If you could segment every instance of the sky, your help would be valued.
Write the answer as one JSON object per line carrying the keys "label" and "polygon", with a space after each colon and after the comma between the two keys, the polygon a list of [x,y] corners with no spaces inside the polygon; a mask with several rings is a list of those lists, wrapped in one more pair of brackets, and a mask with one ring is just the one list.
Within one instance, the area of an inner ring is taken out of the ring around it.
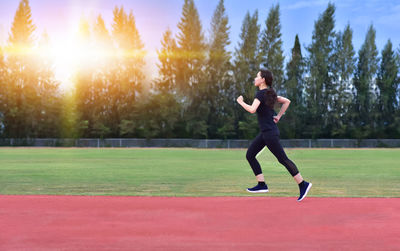
{"label": "sky", "polygon": [[[49,35],[52,42],[67,39],[68,31],[76,30],[81,17],[92,19],[101,14],[109,30],[111,30],[113,8],[123,6],[127,12],[132,11],[142,40],[148,53],[146,70],[149,75],[154,76],[158,73],[156,65],[157,59],[156,51],[161,47],[160,41],[164,32],[169,27],[176,36],[178,32],[177,24],[180,20],[184,0],[87,0],[83,1],[77,0],[30,0],[33,21],[37,28],[35,35],[38,39],[45,30]],[[231,43],[228,48],[231,52],[237,47],[241,26],[247,11],[251,13],[258,9],[261,29],[265,29],[265,22],[272,5],[280,3],[282,35],[284,54],[287,60],[290,56],[290,51],[293,46],[295,35],[298,33],[303,52],[311,42],[315,22],[327,6],[329,0],[298,0],[225,0],[225,6],[229,21]],[[373,24],[376,30],[376,42],[379,53],[390,38],[395,48],[400,48],[400,0],[332,0],[336,7],[335,18],[336,23],[335,30],[340,32],[349,23],[353,31],[353,44],[357,53],[363,43],[369,25]],[[12,22],[20,0],[0,0],[0,46],[6,43]],[[205,35],[209,34],[212,15],[218,3],[218,0],[195,0]]]}

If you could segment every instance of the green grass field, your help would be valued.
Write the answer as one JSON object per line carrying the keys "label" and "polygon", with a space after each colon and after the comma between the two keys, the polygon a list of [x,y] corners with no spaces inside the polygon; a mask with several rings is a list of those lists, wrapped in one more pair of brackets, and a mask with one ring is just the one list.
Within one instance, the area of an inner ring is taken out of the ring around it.
{"label": "green grass field", "polygon": [[[105,148],[101,149],[73,148],[0,148],[0,194],[11,194],[106,195],[155,196],[255,196],[244,191],[255,184],[254,176],[245,158],[246,149],[229,150],[225,149],[131,149],[127,148],[115,149]],[[314,185],[309,196],[328,197],[400,197],[400,149],[286,149],[288,155],[297,165],[302,175]],[[297,196],[298,192],[297,186],[286,169],[277,162],[273,155],[266,150],[258,157],[271,192],[266,196]]]}

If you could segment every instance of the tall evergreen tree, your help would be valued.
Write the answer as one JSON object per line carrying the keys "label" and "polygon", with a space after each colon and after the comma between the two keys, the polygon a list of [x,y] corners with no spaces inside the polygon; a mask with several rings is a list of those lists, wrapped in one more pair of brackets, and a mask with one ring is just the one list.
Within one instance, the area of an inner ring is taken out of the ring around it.
{"label": "tall evergreen tree", "polygon": [[296,35],[294,45],[291,51],[292,52],[291,59],[288,63],[286,68],[287,70],[287,80],[285,84],[286,93],[288,98],[296,103],[300,105],[304,104],[303,95],[304,83],[303,76],[305,69],[304,70],[305,64],[304,59],[302,55],[301,48],[298,35]]}
{"label": "tall evergreen tree", "polygon": [[354,99],[355,97],[354,108],[352,118],[354,129],[354,133],[357,138],[362,138],[370,136],[374,127],[370,114],[372,110],[373,103],[375,102],[374,91],[374,84],[378,67],[378,53],[375,42],[376,32],[372,24],[369,28],[362,46],[358,53],[358,62],[354,74],[353,91]]}
{"label": "tall evergreen tree", "polygon": [[135,94],[139,94],[142,90],[142,82],[144,78],[143,72],[143,66],[145,65],[144,58],[145,53],[144,49],[144,45],[140,37],[132,11],[128,14],[124,11],[123,7],[120,8],[116,7],[114,11],[114,22],[112,25],[113,29],[112,34],[122,57],[118,66],[121,69],[125,71],[123,75],[125,77],[125,81],[120,83],[120,87],[127,92],[127,99],[134,101],[135,99]]}
{"label": "tall evergreen tree", "polygon": [[140,109],[136,101],[138,96],[142,94],[143,86],[144,46],[140,38],[132,11],[128,15],[123,8],[116,7],[113,12],[112,37],[108,31],[102,17],[98,16],[92,28],[87,21],[81,21],[80,34],[80,41],[87,46],[97,49],[99,61],[80,69],[75,78],[75,98],[77,106],[78,136],[91,137],[118,137],[122,136],[137,137],[143,136],[142,131],[143,124],[140,118]]}
{"label": "tall evergreen tree", "polygon": [[105,25],[104,20],[101,15],[98,15],[98,16],[94,25],[93,30],[94,37],[96,48],[105,50],[106,55],[111,54],[113,47],[113,42],[108,30],[107,29]]}
{"label": "tall evergreen tree", "polygon": [[337,34],[335,46],[336,53],[335,54],[335,70],[336,74],[335,79],[337,93],[332,97],[332,109],[330,112],[330,123],[332,126],[332,137],[352,137],[349,133],[349,114],[351,114],[352,100],[351,85],[355,62],[355,53],[352,41],[352,30],[348,23],[343,32],[338,32]]}
{"label": "tall evergreen tree", "polygon": [[[308,119],[311,123],[305,132],[305,137],[327,137],[330,133],[330,126],[328,123],[328,110],[333,108],[328,106],[335,89],[332,71],[333,69],[334,44],[335,34],[334,30],[335,22],[334,18],[335,8],[334,4],[329,3],[326,9],[319,17],[315,23],[312,38],[312,43],[307,49],[309,53],[308,63],[309,75],[306,86],[307,100]],[[319,123],[315,123],[315,121],[319,121]]]}
{"label": "tall evergreen tree", "polygon": [[162,49],[158,52],[158,57],[160,64],[158,64],[159,71],[159,79],[155,82],[157,82],[157,86],[161,91],[166,92],[173,92],[176,88],[176,67],[177,49],[177,45],[175,39],[173,38],[171,30],[169,28],[163,33],[163,38],[161,42]]}
{"label": "tall evergreen tree", "polygon": [[266,27],[262,34],[260,50],[261,50],[262,60],[263,66],[269,69],[273,73],[274,79],[274,86],[278,93],[284,91],[282,87],[284,78],[283,65],[284,59],[282,46],[283,44],[281,37],[280,9],[279,4],[278,4],[271,7],[267,19],[265,23]]}
{"label": "tall evergreen tree", "polygon": [[116,7],[114,11],[113,36],[121,56],[113,69],[115,74],[111,83],[109,90],[111,94],[110,105],[111,116],[113,123],[112,127],[113,134],[120,135],[124,132],[130,131],[134,133],[129,136],[144,136],[140,134],[142,121],[139,115],[140,111],[136,101],[138,96],[142,95],[143,89],[143,83],[144,79],[143,68],[145,64],[144,57],[145,53],[143,44],[141,40],[139,32],[136,26],[135,20],[132,12],[127,15],[122,7],[118,8]]}
{"label": "tall evergreen tree", "polygon": [[178,53],[176,77],[176,82],[178,90],[181,95],[180,100],[183,105],[184,116],[186,123],[186,129],[188,133],[186,136],[200,138],[208,138],[208,131],[207,118],[210,111],[206,99],[206,78],[204,72],[206,53],[206,45],[204,41],[204,37],[198,12],[193,0],[185,0],[182,10],[182,16],[178,25],[179,31],[177,37],[178,49]]}
{"label": "tall evergreen tree", "polygon": [[113,11],[113,16],[112,33],[114,41],[115,41],[118,48],[124,48],[128,47],[127,42],[125,38],[126,34],[125,33],[126,29],[127,15],[122,5],[121,8],[115,7]]}
{"label": "tall evergreen tree", "polygon": [[48,48],[49,40],[47,33],[44,33],[42,38],[39,43],[39,47],[35,47],[35,41],[34,37],[35,25],[33,24],[30,6],[28,0],[22,0],[19,5],[14,18],[8,40],[6,60],[2,60],[0,68],[2,68],[4,79],[3,87],[0,95],[2,100],[0,108],[2,113],[4,130],[7,137],[14,137],[18,138],[31,137],[58,137],[60,129],[60,105],[61,99],[58,88],[58,83],[54,78],[52,63],[41,48]]}
{"label": "tall evergreen tree", "polygon": [[177,86],[183,94],[191,93],[189,91],[194,87],[193,91],[198,93],[203,77],[203,70],[206,54],[205,55],[206,46],[202,29],[202,27],[198,11],[193,0],[185,0],[182,10],[182,16],[178,24],[179,32],[177,36],[178,49],[177,78]]}
{"label": "tall evergreen tree", "polygon": [[284,88],[285,88],[287,97],[291,100],[291,104],[290,109],[286,112],[285,119],[286,122],[281,126],[281,131],[282,137],[295,138],[301,137],[306,121],[303,120],[304,116],[305,104],[303,95],[304,87],[304,82],[305,64],[304,59],[302,55],[301,48],[298,35],[296,34],[294,45],[291,51],[291,58],[286,67],[287,75],[287,79],[285,82]]}
{"label": "tall evergreen tree", "polygon": [[[94,125],[96,122],[96,118],[97,112],[92,112],[96,110],[96,100],[93,91],[93,86],[92,82],[93,70],[91,66],[85,65],[85,67],[81,66],[75,74],[74,81],[74,99],[76,103],[76,113],[78,126],[77,133],[76,131],[78,137],[97,137],[98,135],[94,133]],[[89,47],[91,39],[90,26],[88,21],[83,18],[81,18],[79,25],[79,33],[78,31],[80,46],[86,46],[85,49]]]}
{"label": "tall evergreen tree", "polygon": [[228,19],[224,5],[224,0],[220,0],[214,12],[211,23],[211,39],[208,50],[207,75],[206,99],[210,108],[210,112],[207,120],[209,137],[214,138],[226,138],[234,135],[234,124],[232,116],[233,111],[232,106],[234,103],[235,98],[232,94],[232,83],[229,71],[232,68],[230,62],[231,55],[230,54],[226,47],[230,44],[229,37],[229,32]]}
{"label": "tall evergreen tree", "polygon": [[21,0],[19,4],[18,8],[15,14],[13,24],[12,22],[11,32],[8,40],[11,45],[15,47],[21,46],[30,48],[29,47],[33,46],[34,40],[34,31],[36,30],[36,26],[33,23],[30,5],[28,0]]}
{"label": "tall evergreen tree", "polygon": [[145,53],[144,48],[143,42],[141,40],[139,32],[137,28],[134,16],[132,11],[128,14],[124,11],[123,7],[120,8],[116,7],[113,12],[114,13],[112,28],[113,27],[112,33],[123,60],[121,60],[122,68],[126,68],[127,72],[126,72],[130,79],[133,79],[132,85],[136,87],[137,91],[141,89],[141,84],[140,83],[143,79],[142,67],[144,66],[144,60],[143,58]]}
{"label": "tall evergreen tree", "polygon": [[[260,63],[259,44],[260,26],[258,23],[258,11],[255,11],[253,15],[247,12],[241,28],[240,39],[234,53],[234,74],[233,78],[234,82],[234,90],[233,95],[236,97],[242,94],[245,100],[252,100],[254,97],[256,89],[254,86],[254,79],[259,69]],[[258,131],[257,117],[244,111],[240,106],[235,103],[235,125],[239,138],[254,138]]]}
{"label": "tall evergreen tree", "polygon": [[395,127],[395,113],[398,106],[398,102],[396,94],[399,84],[398,74],[399,72],[398,66],[396,60],[396,55],[392,47],[392,43],[389,39],[381,54],[382,56],[377,76],[377,87],[379,88],[379,92],[377,106],[378,110],[376,111],[378,116],[375,118],[378,123],[378,128],[377,137],[387,137],[393,134],[396,129]]}
{"label": "tall evergreen tree", "polygon": [[105,25],[104,21],[101,15],[99,15],[96,20],[91,31],[91,43],[97,54],[98,62],[96,62],[96,69],[93,70],[92,78],[91,82],[92,96],[95,101],[95,110],[91,111],[97,115],[94,117],[92,134],[97,136],[103,137],[111,134],[118,135],[118,123],[113,120],[113,115],[111,111],[111,101],[110,89],[113,88],[112,84],[115,76],[113,67],[109,67],[118,64],[118,60],[112,55],[116,55],[111,36]]}
{"label": "tall evergreen tree", "polygon": [[32,20],[31,11],[28,0],[22,0],[19,4],[17,11],[16,11],[9,36],[8,43],[9,52],[7,56],[7,86],[6,90],[7,108],[4,112],[4,117],[5,133],[10,137],[22,138],[35,136],[35,128],[38,123],[35,117],[37,106],[40,101],[36,92],[37,76],[35,66],[33,62],[34,35],[35,27]]}
{"label": "tall evergreen tree", "polygon": [[[38,55],[34,60],[37,71],[37,78],[36,91],[39,101],[36,108],[34,116],[38,123],[36,130],[35,137],[60,137],[61,127],[61,113],[62,95],[59,89],[59,83],[55,78],[53,70],[54,61],[45,55]],[[44,32],[39,43],[39,47],[44,49],[39,52],[45,52],[50,46],[50,39],[46,31]]]}
{"label": "tall evergreen tree", "polygon": [[169,138],[183,132],[177,132],[177,125],[182,122],[180,105],[177,100],[176,93],[176,61],[177,45],[170,29],[168,28],[164,33],[161,42],[162,48],[158,52],[158,58],[160,63],[158,64],[159,72],[159,78],[154,81],[152,91],[148,100],[144,108],[146,110],[145,117],[145,127],[147,131],[145,133],[147,137],[156,137]]}

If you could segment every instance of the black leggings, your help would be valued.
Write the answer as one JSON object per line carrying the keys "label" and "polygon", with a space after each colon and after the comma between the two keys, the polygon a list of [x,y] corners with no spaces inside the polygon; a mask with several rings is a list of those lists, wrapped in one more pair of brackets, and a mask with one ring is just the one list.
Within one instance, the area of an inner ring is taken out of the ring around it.
{"label": "black leggings", "polygon": [[253,171],[256,176],[262,173],[261,167],[259,163],[256,158],[256,155],[266,146],[274,155],[281,164],[284,165],[291,175],[294,176],[298,174],[299,172],[296,166],[286,155],[279,141],[279,135],[271,135],[267,133],[260,133],[254,140],[251,144],[247,151],[246,157]]}

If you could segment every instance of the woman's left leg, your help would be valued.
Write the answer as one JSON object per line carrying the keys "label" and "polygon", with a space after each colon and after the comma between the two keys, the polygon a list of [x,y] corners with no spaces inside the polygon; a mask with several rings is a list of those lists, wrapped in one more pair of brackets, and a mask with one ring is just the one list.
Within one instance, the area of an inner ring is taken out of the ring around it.
{"label": "woman's left leg", "polygon": [[265,142],[268,148],[275,156],[282,165],[284,165],[289,172],[293,177],[299,186],[300,194],[300,195],[297,200],[302,201],[306,196],[308,192],[312,186],[312,184],[307,182],[303,179],[296,166],[287,156],[283,149],[282,145],[280,144],[279,137],[278,135],[271,136],[269,135],[263,135],[264,137]]}

